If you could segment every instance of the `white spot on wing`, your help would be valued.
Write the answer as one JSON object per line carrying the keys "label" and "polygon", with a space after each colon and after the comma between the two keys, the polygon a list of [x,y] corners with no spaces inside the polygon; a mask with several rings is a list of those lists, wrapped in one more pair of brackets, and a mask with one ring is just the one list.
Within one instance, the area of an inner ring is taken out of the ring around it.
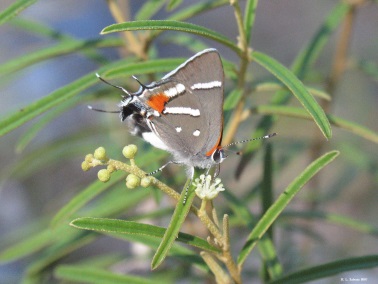
{"label": "white spot on wing", "polygon": [[200,131],[198,129],[194,131],[193,134],[193,135],[198,137],[200,135]]}
{"label": "white spot on wing", "polygon": [[169,97],[171,98],[176,96],[184,92],[185,90],[185,86],[182,84],[178,84],[174,87],[170,88],[169,89],[164,91],[164,94]]}
{"label": "white spot on wing", "polygon": [[182,114],[194,116],[200,116],[200,112],[199,109],[194,109],[187,107],[166,107],[163,112],[165,114]]}
{"label": "white spot on wing", "polygon": [[179,133],[183,130],[181,129],[183,128],[179,127],[174,128],[177,130],[175,131]]}
{"label": "white spot on wing", "polygon": [[192,91],[193,90],[198,89],[211,89],[216,87],[220,87],[222,86],[222,82],[220,81],[210,81],[212,82],[201,83],[197,83],[191,86]]}

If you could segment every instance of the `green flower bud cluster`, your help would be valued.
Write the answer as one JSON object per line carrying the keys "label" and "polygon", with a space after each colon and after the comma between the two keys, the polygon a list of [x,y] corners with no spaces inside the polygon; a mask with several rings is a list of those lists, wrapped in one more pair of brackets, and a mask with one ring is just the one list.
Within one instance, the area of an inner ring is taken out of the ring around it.
{"label": "green flower bud cluster", "polygon": [[[106,154],[104,147],[100,147],[95,150],[93,154],[86,155],[85,159],[82,163],[82,167],[83,171],[87,171],[93,167],[100,165],[107,165],[107,169],[102,169],[98,171],[98,179],[103,182],[106,182],[110,180],[111,173],[117,170],[117,169],[114,163],[108,163],[109,159]],[[131,189],[141,186],[146,188],[150,186],[153,180],[151,177],[143,177],[142,179],[137,176],[133,174],[129,174],[126,179],[126,186]],[[126,158],[131,160],[131,166],[135,165],[134,158],[137,152],[137,146],[132,144],[124,147],[122,153]]]}
{"label": "green flower bud cluster", "polygon": [[125,146],[122,151],[122,154],[128,159],[134,159],[135,156],[137,152],[137,146],[132,144]]}
{"label": "green flower bud cluster", "polygon": [[86,155],[85,159],[82,163],[81,166],[83,171],[87,171],[93,167],[94,167],[103,163],[104,162],[108,161],[104,147],[98,147],[94,152],[94,154],[90,154]]}

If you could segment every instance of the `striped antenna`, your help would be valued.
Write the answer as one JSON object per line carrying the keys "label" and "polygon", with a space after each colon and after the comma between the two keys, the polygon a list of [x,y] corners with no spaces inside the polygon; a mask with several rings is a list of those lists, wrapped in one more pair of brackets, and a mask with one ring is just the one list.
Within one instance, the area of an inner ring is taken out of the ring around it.
{"label": "striped antenna", "polygon": [[271,133],[273,134],[269,134],[261,137],[249,139],[233,142],[224,146],[221,147],[224,148],[238,144],[245,143],[258,140],[267,139],[271,138],[272,137],[277,135],[277,133]]}
{"label": "striped antenna", "polygon": [[114,85],[104,79],[97,73],[96,72],[96,76],[103,82],[113,87],[117,88],[121,90],[129,96],[131,96],[131,95],[127,90],[120,86]]}
{"label": "striped antenna", "polygon": [[88,105],[88,107],[87,105],[88,109],[99,112],[110,113],[120,113],[120,110],[114,111],[109,111],[101,109],[93,108],[92,106]]}

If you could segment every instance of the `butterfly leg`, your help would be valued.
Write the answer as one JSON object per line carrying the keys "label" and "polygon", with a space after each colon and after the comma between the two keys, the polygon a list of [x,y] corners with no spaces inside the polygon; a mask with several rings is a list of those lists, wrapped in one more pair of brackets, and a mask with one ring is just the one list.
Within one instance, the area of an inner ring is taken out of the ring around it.
{"label": "butterfly leg", "polygon": [[175,164],[180,164],[180,163],[173,161],[168,161],[168,162],[156,170],[153,171],[147,174],[147,176],[150,176],[156,174],[157,172],[161,172],[166,166],[172,163]]}
{"label": "butterfly leg", "polygon": [[215,165],[215,167],[216,167],[213,175],[213,179],[215,180],[216,176],[217,178],[220,172],[220,164],[221,163]]}

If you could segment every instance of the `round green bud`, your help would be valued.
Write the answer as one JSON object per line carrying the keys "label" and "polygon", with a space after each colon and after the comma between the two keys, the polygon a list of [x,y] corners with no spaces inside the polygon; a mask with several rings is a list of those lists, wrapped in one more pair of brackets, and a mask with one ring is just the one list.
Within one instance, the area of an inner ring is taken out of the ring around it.
{"label": "round green bud", "polygon": [[131,189],[135,188],[139,186],[141,182],[140,178],[133,174],[129,174],[126,179],[126,187],[130,189]]}
{"label": "round green bud", "polygon": [[132,144],[125,146],[122,151],[122,154],[128,159],[134,159],[135,156],[137,152],[137,146]]}
{"label": "round green bud", "polygon": [[104,147],[100,147],[95,150],[94,155],[95,159],[100,160],[105,160],[107,159],[106,154],[105,148]]}
{"label": "round green bud", "polygon": [[111,174],[107,169],[101,169],[98,173],[98,178],[100,181],[105,182],[109,181],[110,177],[110,173]]}
{"label": "round green bud", "polygon": [[86,160],[82,162],[81,167],[83,171],[87,171],[90,170],[91,166]]}
{"label": "round green bud", "polygon": [[149,187],[151,185],[152,181],[153,180],[149,177],[143,177],[141,180],[141,186],[145,188]]}
{"label": "round green bud", "polygon": [[85,161],[89,163],[92,162],[93,158],[93,154],[87,154],[85,157]]}

